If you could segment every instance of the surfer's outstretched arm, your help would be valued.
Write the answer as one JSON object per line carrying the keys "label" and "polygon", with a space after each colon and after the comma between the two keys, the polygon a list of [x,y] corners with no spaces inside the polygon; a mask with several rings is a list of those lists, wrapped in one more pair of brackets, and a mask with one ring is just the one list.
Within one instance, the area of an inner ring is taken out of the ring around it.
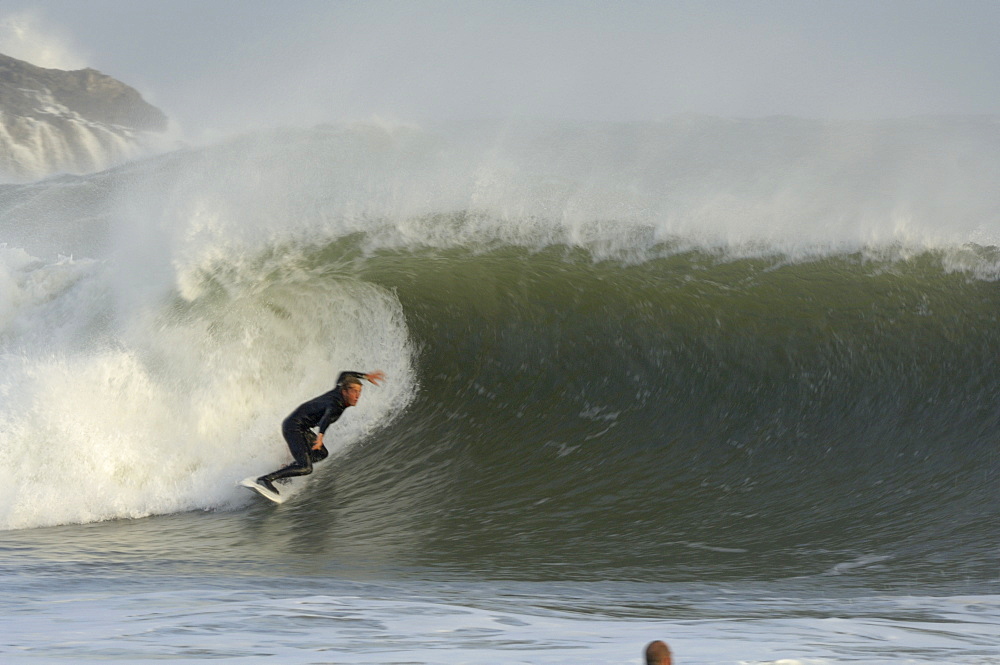
{"label": "surfer's outstretched arm", "polygon": [[342,386],[345,378],[352,377],[359,379],[364,379],[377,386],[384,380],[385,376],[384,372],[380,370],[375,370],[374,372],[368,373],[353,371],[343,371],[338,377],[336,383],[337,386]]}

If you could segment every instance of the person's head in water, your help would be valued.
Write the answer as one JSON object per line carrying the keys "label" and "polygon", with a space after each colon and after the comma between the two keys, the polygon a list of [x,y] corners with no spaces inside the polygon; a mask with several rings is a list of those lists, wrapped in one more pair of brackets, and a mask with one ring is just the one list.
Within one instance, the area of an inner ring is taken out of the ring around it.
{"label": "person's head in water", "polygon": [[362,390],[362,382],[357,377],[349,376],[344,378],[341,384],[341,392],[346,406],[351,407],[356,405],[361,394]]}
{"label": "person's head in water", "polygon": [[672,661],[671,657],[671,653],[666,643],[660,640],[656,640],[648,644],[645,650],[645,661],[647,665],[671,665]]}

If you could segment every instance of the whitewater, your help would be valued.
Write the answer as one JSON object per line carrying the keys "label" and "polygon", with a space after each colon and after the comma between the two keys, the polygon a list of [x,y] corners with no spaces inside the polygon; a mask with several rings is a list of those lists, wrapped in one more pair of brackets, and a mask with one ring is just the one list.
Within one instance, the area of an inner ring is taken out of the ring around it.
{"label": "whitewater", "polygon": [[[419,125],[376,121],[266,130],[140,158],[101,172],[0,185],[0,469],[0,567],[4,578],[1,658],[12,663],[106,660],[325,663],[637,663],[646,641],[665,639],[680,663],[1000,663],[1000,577],[998,573],[1000,346],[1000,125],[995,118],[920,118],[863,122],[685,116],[656,124],[516,120]],[[383,370],[388,376],[327,432],[332,455],[286,505],[266,505],[235,483],[288,462],[279,423],[295,405],[322,392],[344,370]]]}

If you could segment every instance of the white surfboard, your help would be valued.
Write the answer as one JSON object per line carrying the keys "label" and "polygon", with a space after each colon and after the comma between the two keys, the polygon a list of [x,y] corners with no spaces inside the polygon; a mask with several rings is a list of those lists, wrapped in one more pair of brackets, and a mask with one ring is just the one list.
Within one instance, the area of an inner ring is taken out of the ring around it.
{"label": "white surfboard", "polygon": [[288,497],[285,495],[271,491],[256,482],[256,477],[249,477],[240,481],[238,484],[254,491],[273,502],[280,504],[284,502]]}

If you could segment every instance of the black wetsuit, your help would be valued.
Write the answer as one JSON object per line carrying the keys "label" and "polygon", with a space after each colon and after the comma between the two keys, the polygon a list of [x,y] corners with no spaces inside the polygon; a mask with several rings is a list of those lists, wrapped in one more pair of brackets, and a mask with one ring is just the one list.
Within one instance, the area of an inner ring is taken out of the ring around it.
{"label": "black wetsuit", "polygon": [[343,388],[342,382],[346,377],[351,376],[361,379],[367,376],[361,372],[345,371],[340,374],[334,389],[302,404],[293,411],[282,423],[282,433],[293,456],[295,462],[261,478],[271,482],[278,479],[310,474],[313,464],[326,458],[329,454],[325,446],[313,451],[317,437],[312,431],[313,426],[317,428],[320,434],[324,433],[330,424],[338,420],[347,406],[344,401],[342,392]]}

